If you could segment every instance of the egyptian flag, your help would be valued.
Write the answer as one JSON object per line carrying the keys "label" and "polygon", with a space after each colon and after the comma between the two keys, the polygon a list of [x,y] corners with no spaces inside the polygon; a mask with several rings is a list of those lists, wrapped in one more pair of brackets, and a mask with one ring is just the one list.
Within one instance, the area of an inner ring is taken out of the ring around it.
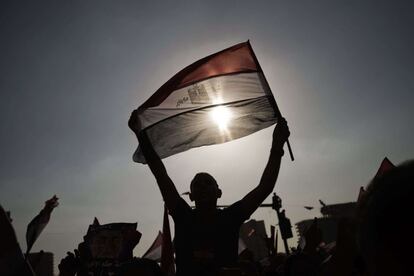
{"label": "egyptian flag", "polygon": [[[243,137],[275,124],[280,114],[273,96],[249,42],[247,41],[206,57],[190,65],[179,72],[158,89],[150,98],[139,107],[137,115],[141,123],[141,130],[145,130],[149,139],[161,159],[189,149],[206,145],[219,144]],[[146,163],[139,147],[134,154],[134,162]]]}
{"label": "egyptian flag", "polygon": [[48,223],[50,219],[51,214],[54,208],[58,206],[58,199],[55,194],[53,197],[45,202],[45,206],[40,212],[28,225],[26,233],[26,237],[27,247],[26,256],[27,256],[31,249],[33,245],[41,233]]}

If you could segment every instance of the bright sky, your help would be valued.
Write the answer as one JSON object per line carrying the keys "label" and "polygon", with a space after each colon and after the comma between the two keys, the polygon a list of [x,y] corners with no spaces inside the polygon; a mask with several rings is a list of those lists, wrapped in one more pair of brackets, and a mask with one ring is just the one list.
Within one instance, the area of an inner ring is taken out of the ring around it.
{"label": "bright sky", "polygon": [[[2,1],[0,5],[0,116],[1,129],[0,190],[0,203],[11,212],[20,243],[24,251],[26,226],[44,205],[44,201],[57,193],[61,204],[53,213],[51,221],[35,245],[33,251],[43,250],[55,253],[55,264],[59,263],[65,252],[75,249],[95,216],[103,223],[118,222],[136,222],[143,237],[135,252],[138,257],[147,250],[162,225],[162,199],[153,177],[146,166],[131,162],[137,141],[126,125],[130,112],[142,103],[176,72],[200,58],[240,42],[250,40],[269,82],[282,113],[288,120],[291,132],[291,142],[296,159],[293,163],[285,155],[276,189],[282,198],[292,223],[319,215],[317,211],[305,211],[303,204],[319,207],[318,198],[329,204],[355,200],[360,186],[368,184],[385,155],[396,165],[414,156],[413,106],[414,102],[414,4],[410,1],[330,1],[41,1]],[[180,193],[187,191],[192,178],[199,170],[213,174],[224,192],[219,204],[229,204],[241,198],[257,185],[268,157],[273,127],[248,137],[222,145],[199,148],[165,159],[165,164]],[[253,215],[254,219],[265,219],[267,224],[276,223],[273,210],[259,210]],[[291,239],[290,245],[295,246],[297,240]]]}

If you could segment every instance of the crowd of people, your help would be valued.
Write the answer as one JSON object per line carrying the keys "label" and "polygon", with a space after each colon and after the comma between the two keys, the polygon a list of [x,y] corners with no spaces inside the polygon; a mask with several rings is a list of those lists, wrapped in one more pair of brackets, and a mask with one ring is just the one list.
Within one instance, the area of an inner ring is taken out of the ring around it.
{"label": "crowd of people", "polygon": [[[132,251],[140,238],[140,234],[130,225],[110,225],[103,227],[97,222],[90,228],[84,242],[79,243],[78,248],[61,260],[58,266],[60,275],[202,275],[264,275],[268,276],[327,275],[412,275],[410,261],[412,255],[413,241],[410,237],[411,222],[409,217],[414,185],[414,161],[408,161],[374,178],[357,202],[357,210],[354,216],[341,219],[337,226],[337,237],[335,243],[325,244],[317,218],[307,230],[299,245],[288,253],[279,253],[270,245],[268,249],[269,253],[267,259],[256,261],[253,252],[248,249],[238,252],[240,227],[270,194],[274,189],[279,171],[281,160],[284,154],[283,147],[289,136],[289,130],[285,119],[280,120],[275,128],[268,162],[258,185],[242,199],[223,209],[217,208],[217,201],[222,193],[214,177],[207,173],[198,173],[191,182],[189,198],[195,203],[195,208],[191,208],[179,195],[163,164],[143,131],[138,131],[140,127],[136,114],[132,113],[129,126],[137,135],[143,155],[157,182],[167,208],[174,221],[175,231],[174,243],[175,261],[172,268],[161,267],[158,261],[134,257]],[[0,211],[0,275],[36,275],[30,263],[21,250],[11,223],[10,217],[1,206]],[[94,251],[99,251],[99,246],[94,246],[89,237],[101,235],[102,239],[114,228],[120,229],[122,243],[112,251],[119,252],[119,256],[102,255],[99,259]]]}

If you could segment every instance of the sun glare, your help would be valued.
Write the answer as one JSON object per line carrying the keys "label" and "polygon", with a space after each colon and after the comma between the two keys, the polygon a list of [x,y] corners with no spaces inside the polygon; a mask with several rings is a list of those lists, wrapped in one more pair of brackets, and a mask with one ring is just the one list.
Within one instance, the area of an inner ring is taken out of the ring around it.
{"label": "sun glare", "polygon": [[227,127],[232,117],[232,113],[231,112],[227,107],[221,106],[217,106],[211,110],[210,115],[213,121],[218,125],[219,129],[223,131],[228,129],[227,128]]}

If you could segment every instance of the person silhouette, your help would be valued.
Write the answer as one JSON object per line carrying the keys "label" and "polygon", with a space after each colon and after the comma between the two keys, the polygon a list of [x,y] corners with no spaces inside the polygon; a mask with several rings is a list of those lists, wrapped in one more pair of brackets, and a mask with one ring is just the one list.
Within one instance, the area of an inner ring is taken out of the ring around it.
{"label": "person silhouette", "polygon": [[364,195],[358,203],[357,214],[357,230],[356,237],[360,252],[365,264],[367,275],[412,275],[412,251],[414,247],[414,242],[412,238],[405,239],[404,242],[400,242],[401,237],[410,236],[413,228],[412,217],[412,199],[414,192],[414,160],[409,160],[396,167],[388,170],[378,177],[375,177],[368,186]]}
{"label": "person silhouette", "polygon": [[0,275],[6,275],[33,276],[35,275],[31,266],[29,262],[26,260],[18,242],[16,234],[13,227],[11,223],[10,213],[6,212],[0,204]]}
{"label": "person silhouette", "polygon": [[217,209],[217,200],[221,197],[222,193],[214,177],[207,173],[203,172],[196,174],[191,182],[189,197],[195,204],[195,209],[191,208],[180,196],[163,163],[150,142],[145,130],[141,131],[141,127],[137,109],[131,115],[128,124],[130,128],[136,135],[144,157],[157,182],[163,198],[175,225],[175,238],[174,243],[175,247],[177,275],[219,275],[223,269],[230,269],[236,265],[238,254],[238,240],[240,227],[270,194],[274,188],[278,175],[282,157],[284,153],[283,146],[290,134],[285,118],[280,118],[274,130],[272,145],[268,161],[258,185],[243,198],[224,209]]}

